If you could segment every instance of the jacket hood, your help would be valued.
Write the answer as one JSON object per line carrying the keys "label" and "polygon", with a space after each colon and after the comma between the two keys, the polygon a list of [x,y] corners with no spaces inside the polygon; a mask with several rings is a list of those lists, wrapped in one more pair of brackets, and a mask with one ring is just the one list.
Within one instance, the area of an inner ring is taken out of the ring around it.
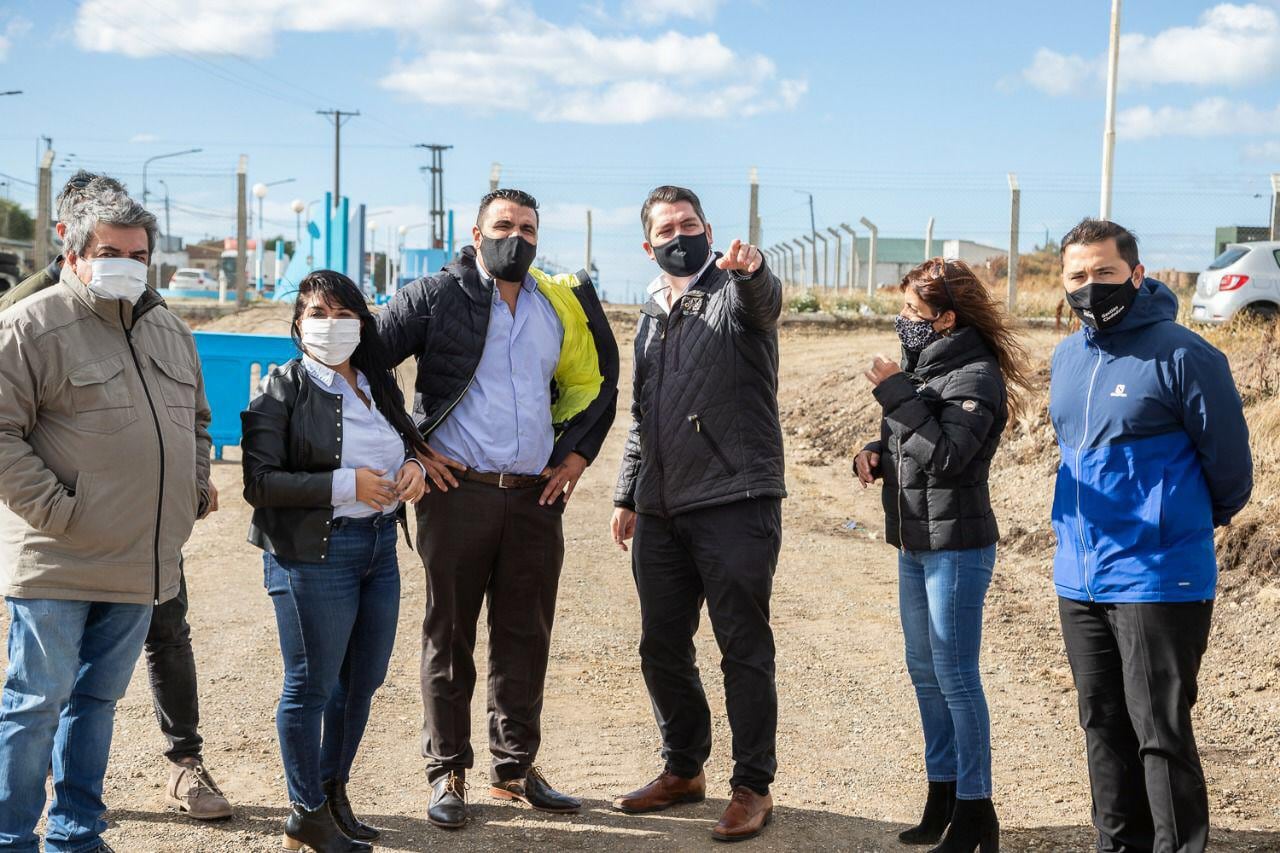
{"label": "jacket hood", "polygon": [[1105,339],[1109,336],[1131,332],[1162,322],[1175,321],[1178,313],[1178,298],[1163,282],[1147,277],[1139,288],[1137,296],[1130,310],[1116,326],[1103,330],[1095,330],[1086,326],[1085,336]]}

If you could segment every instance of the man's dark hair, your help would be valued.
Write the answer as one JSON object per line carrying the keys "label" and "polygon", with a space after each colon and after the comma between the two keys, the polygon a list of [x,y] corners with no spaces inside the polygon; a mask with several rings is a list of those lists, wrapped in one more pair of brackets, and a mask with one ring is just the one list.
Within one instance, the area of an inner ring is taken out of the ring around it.
{"label": "man's dark hair", "polygon": [[1121,258],[1127,263],[1131,270],[1136,268],[1140,263],[1136,236],[1123,227],[1111,221],[1085,217],[1061,239],[1060,257],[1064,254],[1067,247],[1074,244],[1088,245],[1114,239]]}
{"label": "man's dark hair", "polygon": [[486,210],[494,202],[500,200],[511,201],[519,206],[532,209],[535,214],[535,221],[539,221],[538,204],[535,198],[527,192],[510,188],[500,188],[486,194],[480,201],[476,223],[477,227],[481,224]]}
{"label": "man's dark hair", "polygon": [[670,185],[664,185],[656,188],[651,191],[643,204],[641,212],[641,220],[646,242],[649,238],[650,213],[653,207],[659,203],[675,203],[683,201],[690,203],[699,220],[705,225],[707,220],[698,197],[693,191],[682,187]]}

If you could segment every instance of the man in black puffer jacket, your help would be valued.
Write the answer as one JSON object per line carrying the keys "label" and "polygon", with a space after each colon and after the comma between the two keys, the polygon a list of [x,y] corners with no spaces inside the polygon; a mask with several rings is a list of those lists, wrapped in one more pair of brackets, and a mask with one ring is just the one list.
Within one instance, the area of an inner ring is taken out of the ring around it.
{"label": "man in black puffer jacket", "polygon": [[614,801],[625,812],[646,812],[703,799],[711,738],[710,713],[695,663],[693,639],[705,599],[721,653],[729,718],[733,733],[733,799],[712,835],[731,842],[759,834],[773,810],[769,789],[775,773],[776,699],[773,638],[769,622],[771,587],[781,542],[781,498],[785,497],[783,446],[776,399],[781,286],[755,247],[734,240],[726,256],[710,253],[711,231],[695,193],[669,185],[652,191],[642,210],[646,250],[664,272],[653,283],[636,333],[632,422],[616,491],[613,537],[622,548],[634,533],[633,569],[642,608],[641,664],[663,739],[666,768],[655,781]]}

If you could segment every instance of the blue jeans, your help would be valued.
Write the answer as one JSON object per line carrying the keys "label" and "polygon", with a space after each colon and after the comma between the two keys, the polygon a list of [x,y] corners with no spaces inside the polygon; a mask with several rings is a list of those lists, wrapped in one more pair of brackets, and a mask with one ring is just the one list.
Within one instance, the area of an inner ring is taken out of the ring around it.
{"label": "blue jeans", "polygon": [[34,831],[45,804],[45,779],[51,767],[55,791],[45,832],[45,850],[49,853],[77,853],[97,849],[104,829],[102,793],[117,700],[125,693],[148,630],[153,606],[59,600],[6,598],[11,623],[8,641],[9,662],[0,710],[0,849],[34,853],[40,848]]}
{"label": "blue jeans", "polygon": [[327,558],[321,562],[286,561],[264,553],[264,581],[274,605],[284,665],[284,685],[275,717],[290,802],[315,810],[325,803],[323,782],[334,780],[346,783],[367,723],[372,696],[385,678],[394,642],[399,608],[400,581],[396,551],[396,525],[393,517],[339,518],[333,521]]}
{"label": "blue jeans", "polygon": [[988,709],[980,679],[979,662],[984,601],[994,568],[996,549],[994,545],[981,549],[933,551],[899,551],[899,597],[908,671],[916,693],[924,731],[926,768],[929,781],[956,781],[958,799],[986,799],[992,796],[990,728]]}

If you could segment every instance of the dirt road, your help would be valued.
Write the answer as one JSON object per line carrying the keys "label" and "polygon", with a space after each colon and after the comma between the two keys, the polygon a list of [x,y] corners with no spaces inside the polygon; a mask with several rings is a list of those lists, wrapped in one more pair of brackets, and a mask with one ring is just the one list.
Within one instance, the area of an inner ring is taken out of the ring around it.
{"label": "dirt road", "polygon": [[[891,331],[785,332],[781,397],[788,416],[791,497],[785,506],[785,540],[773,598],[780,701],[779,765],[774,826],[745,850],[902,850],[893,836],[917,816],[924,788],[922,744],[915,702],[904,667],[896,607],[896,552],[883,543],[878,493],[853,487],[845,454],[813,424],[843,418],[871,436],[874,415],[860,370],[874,352],[894,350]],[[646,781],[660,769],[659,743],[638,666],[638,607],[626,557],[609,542],[607,527],[626,410],[625,390],[618,422],[597,465],[588,472],[564,517],[567,549],[544,717],[545,741],[539,764],[555,786],[587,799],[581,816],[544,816],[488,799],[485,768],[472,775],[473,821],[464,831],[447,835],[424,821],[428,792],[418,752],[420,704],[417,672],[425,585],[420,560],[401,542],[403,593],[398,638],[387,684],[379,694],[350,788],[359,814],[387,830],[378,849],[400,851],[710,850],[709,830],[726,803],[730,760],[716,648],[705,626],[698,639],[703,675],[717,717],[706,804],[632,818],[608,810],[610,797]],[[233,452],[213,470],[223,509],[198,527],[186,553],[208,765],[240,811],[237,819],[197,826],[162,805],[167,768],[142,665],[120,707],[106,794],[112,827],[106,837],[120,851],[268,851],[277,849],[286,800],[272,718],[282,673],[271,608],[263,588],[260,553],[243,541],[250,512],[240,497],[240,467]],[[1007,850],[1086,850],[1092,843],[1083,745],[1056,617],[1044,539],[1052,471],[1040,455],[1027,455],[1000,485],[1003,527],[1018,534],[1000,558],[989,604],[983,666],[993,720],[996,798]],[[1197,714],[1215,821],[1213,850],[1280,850],[1280,799],[1276,732],[1280,702],[1275,665],[1280,593],[1269,587],[1221,604]],[[474,702],[474,732],[486,732],[483,697]],[[1041,356],[1053,343],[1047,332],[1033,338]]]}

